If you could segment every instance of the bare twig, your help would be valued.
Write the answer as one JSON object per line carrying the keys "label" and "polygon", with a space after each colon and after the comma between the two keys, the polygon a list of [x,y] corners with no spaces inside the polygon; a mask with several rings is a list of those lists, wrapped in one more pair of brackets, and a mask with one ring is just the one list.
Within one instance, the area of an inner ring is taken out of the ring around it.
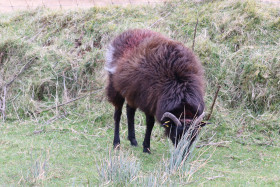
{"label": "bare twig", "polygon": [[216,176],[205,178],[208,180],[214,180],[215,179],[224,177],[224,175],[220,175],[222,176]]}
{"label": "bare twig", "polygon": [[11,81],[6,84],[7,89],[21,74],[28,68],[28,66],[34,61],[31,60],[25,64],[22,68],[19,73],[17,73]]}
{"label": "bare twig", "polygon": [[0,108],[2,115],[2,119],[4,122],[5,118],[5,114],[6,104],[6,100],[7,90],[16,79],[24,72],[33,61],[31,60],[25,64],[18,73],[14,75],[13,79],[7,83],[4,83],[3,87],[2,88],[2,93],[3,91],[1,98],[1,103]]}
{"label": "bare twig", "polygon": [[12,100],[12,105],[14,109],[16,115],[19,121],[21,121],[19,116],[17,112],[17,108],[15,106],[14,102]]}
{"label": "bare twig", "polygon": [[0,55],[0,67],[2,64],[2,59],[4,55],[4,52],[1,52]]}
{"label": "bare twig", "polygon": [[58,84],[59,86],[58,82],[58,78],[57,77],[56,88],[56,92],[55,103],[56,107],[55,105],[56,111],[56,115],[58,115],[58,106],[59,102],[58,93]]}
{"label": "bare twig", "polygon": [[6,100],[7,87],[5,84],[2,89],[3,93],[3,95],[1,97],[1,109],[0,107],[1,110],[3,123],[5,120],[6,115],[5,117]]}
{"label": "bare twig", "polygon": [[40,113],[48,111],[53,109],[58,108],[62,106],[66,105],[81,99],[91,95],[101,90],[102,89],[97,89],[99,90],[96,90],[87,94],[73,99],[67,102],[60,104],[50,107],[47,109],[40,111],[36,111],[36,114],[40,114]]}
{"label": "bare twig", "polygon": [[210,109],[210,111],[206,119],[208,121],[211,117],[215,103],[220,89],[221,87],[219,84],[217,87],[217,91],[216,91],[214,99]]}
{"label": "bare twig", "polygon": [[81,134],[85,136],[88,136],[93,137],[97,135],[94,135],[88,134],[84,132],[79,132],[72,128],[72,127],[70,128],[71,132],[72,132],[76,134],[82,135]]}
{"label": "bare twig", "polygon": [[67,131],[80,135],[84,135],[87,139],[87,136],[91,137],[95,137],[97,135],[86,134],[88,133],[83,132],[79,132],[72,128],[68,129],[69,128],[63,128],[59,129],[53,128],[55,129],[45,130],[43,129],[32,132],[34,133],[29,135],[31,135],[35,134],[35,135],[43,133],[58,131]]}
{"label": "bare twig", "polygon": [[[32,42],[40,35],[47,25],[45,23],[44,25],[37,34],[35,34],[31,39],[30,37],[29,42]],[[44,4],[43,6],[45,6]]]}
{"label": "bare twig", "polygon": [[150,25],[149,28],[151,28],[158,23],[163,20],[171,14],[171,12],[168,12],[165,16],[159,19]]}
{"label": "bare twig", "polygon": [[[43,127],[52,123],[55,122],[55,121],[66,117],[66,114],[62,114],[64,115],[57,115],[51,118],[42,125],[42,127]],[[32,133],[35,134],[39,134],[43,132],[45,132],[45,128],[43,128],[39,130],[36,130]]]}
{"label": "bare twig", "polygon": [[69,100],[67,89],[66,84],[65,75],[63,70],[63,80],[64,94],[64,98],[67,103]]}
{"label": "bare twig", "polygon": [[207,146],[211,146],[224,147],[228,147],[227,144],[232,142],[228,141],[222,141],[220,142],[212,142],[204,144],[197,145],[196,147],[199,148]]}
{"label": "bare twig", "polygon": [[193,40],[192,49],[194,52],[195,43],[196,35],[198,23],[198,17],[196,22],[194,34]]}

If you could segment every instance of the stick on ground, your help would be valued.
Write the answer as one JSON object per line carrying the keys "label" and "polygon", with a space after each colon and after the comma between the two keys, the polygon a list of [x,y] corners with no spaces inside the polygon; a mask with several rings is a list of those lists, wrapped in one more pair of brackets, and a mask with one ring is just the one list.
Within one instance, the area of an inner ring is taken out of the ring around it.
{"label": "stick on ground", "polygon": [[36,114],[40,114],[40,113],[48,111],[53,109],[58,108],[60,107],[76,101],[80,99],[84,98],[93,94],[101,90],[102,89],[99,89],[94,91],[79,97],[75,98],[64,103],[63,103],[53,106],[41,111],[37,111]]}
{"label": "stick on ground", "polygon": [[196,22],[194,34],[193,40],[192,49],[194,52],[195,43],[196,35],[198,23],[198,17]]}
{"label": "stick on ground", "polygon": [[217,87],[217,91],[216,91],[214,99],[210,109],[210,111],[206,119],[208,121],[211,117],[215,103],[220,89],[221,87],[219,84]]}

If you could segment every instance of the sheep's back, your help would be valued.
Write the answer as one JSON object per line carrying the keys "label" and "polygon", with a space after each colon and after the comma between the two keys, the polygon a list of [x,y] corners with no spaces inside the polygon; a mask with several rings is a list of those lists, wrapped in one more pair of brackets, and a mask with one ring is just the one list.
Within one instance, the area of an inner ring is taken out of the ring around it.
{"label": "sheep's back", "polygon": [[183,46],[182,44],[166,38],[156,33],[150,32],[138,35],[141,31],[137,30],[137,34],[132,36],[138,36],[134,38],[125,34],[120,36],[111,45],[116,48],[113,57],[113,62],[115,66],[115,72],[112,74],[114,87],[126,100],[129,105],[133,107],[138,108],[149,114],[154,115],[156,111],[158,101],[164,93],[170,90],[174,90],[174,93],[178,92],[178,93],[182,92],[182,87],[186,88],[190,84],[195,84],[198,89],[203,93],[203,73],[200,63],[193,54],[192,51]]}
{"label": "sheep's back", "polygon": [[131,53],[134,49],[138,47],[140,43],[153,36],[160,36],[160,34],[149,30],[141,29],[136,29],[132,30],[129,30],[117,36],[109,46],[107,50],[106,57],[106,64],[105,69],[110,73],[115,73],[117,66],[117,60],[124,58]]}

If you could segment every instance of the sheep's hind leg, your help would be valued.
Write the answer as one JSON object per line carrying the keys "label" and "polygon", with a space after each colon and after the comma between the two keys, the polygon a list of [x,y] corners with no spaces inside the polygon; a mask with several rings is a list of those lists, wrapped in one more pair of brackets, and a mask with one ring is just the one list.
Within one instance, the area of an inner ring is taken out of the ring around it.
{"label": "sheep's hind leg", "polygon": [[113,85],[112,77],[113,75],[109,73],[109,83],[106,89],[106,93],[109,101],[111,103],[115,106],[114,119],[114,127],[115,125],[114,134],[114,139],[113,144],[114,148],[119,148],[120,143],[119,130],[120,122],[122,111],[122,109],[124,102],[125,99],[121,96],[119,92],[116,91]]}
{"label": "sheep's hind leg", "polygon": [[119,148],[120,142],[119,132],[120,122],[122,112],[122,108],[124,101],[123,97],[117,106],[116,104],[115,106],[114,119],[115,123],[114,138],[113,144],[114,148],[114,149]]}
{"label": "sheep's hind leg", "polygon": [[154,116],[151,116],[146,114],[146,123],[147,127],[146,128],[146,132],[143,144],[143,152],[151,153],[150,148],[150,139],[152,131],[155,121]]}
{"label": "sheep's hind leg", "polygon": [[130,140],[132,146],[137,146],[138,144],[136,140],[135,134],[135,130],[134,119],[136,109],[131,107],[128,105],[126,106],[127,110],[127,114],[128,128],[128,140]]}

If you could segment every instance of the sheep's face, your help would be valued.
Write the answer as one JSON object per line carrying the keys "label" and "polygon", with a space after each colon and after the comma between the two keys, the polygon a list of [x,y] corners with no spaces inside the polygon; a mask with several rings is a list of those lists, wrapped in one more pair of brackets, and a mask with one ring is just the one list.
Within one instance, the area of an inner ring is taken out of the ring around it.
{"label": "sheep's face", "polygon": [[[181,120],[180,119],[181,125],[178,125],[171,120],[166,120],[162,125],[164,126],[165,130],[165,135],[170,138],[170,139],[174,145],[175,146],[177,146],[178,143],[181,139],[183,135],[187,132],[188,132],[189,128],[191,124],[191,120],[190,119],[188,123],[184,122],[183,124]],[[193,139],[195,139],[195,135],[194,137],[190,137]]]}
{"label": "sheep's face", "polygon": [[[164,113],[163,118],[162,116],[161,122],[163,126],[165,129],[165,135],[170,138],[174,145],[177,146],[178,143],[184,135],[185,133],[189,133],[188,138],[191,142],[190,144],[195,140],[198,132],[198,128],[203,126],[206,124],[203,122],[198,123],[200,124],[194,124],[194,125],[198,125],[200,126],[193,127],[193,117],[194,119],[195,115],[193,115],[188,111],[185,110],[184,113],[168,112]],[[192,129],[189,130],[190,126]]]}

